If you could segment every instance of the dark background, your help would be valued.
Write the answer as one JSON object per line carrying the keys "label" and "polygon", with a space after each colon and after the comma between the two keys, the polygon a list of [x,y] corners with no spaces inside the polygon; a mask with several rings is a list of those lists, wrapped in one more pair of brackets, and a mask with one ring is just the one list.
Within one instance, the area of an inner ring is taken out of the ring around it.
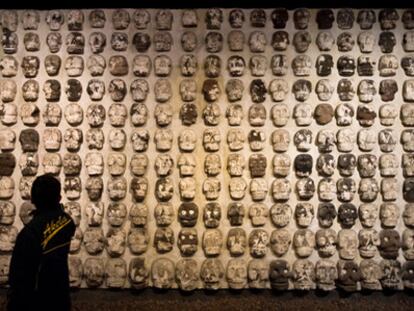
{"label": "dark background", "polygon": [[414,1],[406,0],[385,0],[380,1],[366,0],[344,0],[340,1],[330,0],[252,0],[248,1],[244,0],[175,0],[171,1],[161,0],[138,0],[133,1],[129,0],[85,0],[33,1],[24,2],[24,1],[3,0],[0,4],[0,8],[32,9],[85,8],[142,8],[207,8],[216,7],[231,8],[236,7],[245,8],[264,7],[262,8],[285,7],[289,9],[294,9],[300,7],[316,8],[329,7],[340,7],[363,8],[370,7],[375,8],[392,7],[397,8],[414,7]]}

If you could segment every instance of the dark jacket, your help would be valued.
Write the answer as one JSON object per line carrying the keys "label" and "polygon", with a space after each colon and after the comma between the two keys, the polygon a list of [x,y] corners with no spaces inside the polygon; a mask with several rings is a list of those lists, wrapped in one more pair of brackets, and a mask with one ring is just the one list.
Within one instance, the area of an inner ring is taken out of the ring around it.
{"label": "dark jacket", "polygon": [[75,230],[75,225],[71,217],[63,211],[61,205],[51,209],[39,210],[34,217],[18,234],[10,265],[9,280],[10,289],[8,295],[8,310],[70,310],[70,296],[68,262],[68,256],[71,240]]}

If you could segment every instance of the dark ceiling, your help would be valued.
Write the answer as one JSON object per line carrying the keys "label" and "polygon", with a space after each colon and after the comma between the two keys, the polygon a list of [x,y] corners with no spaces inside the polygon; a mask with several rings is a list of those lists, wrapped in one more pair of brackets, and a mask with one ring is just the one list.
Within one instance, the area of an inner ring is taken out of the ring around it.
{"label": "dark ceiling", "polygon": [[261,7],[265,8],[280,7],[284,7],[291,9],[302,7],[314,8],[325,7],[351,7],[356,8],[371,7],[376,8],[389,7],[402,8],[410,6],[414,6],[414,2],[399,0],[378,1],[366,0],[343,0],[341,1],[327,0],[241,0],[237,1],[233,0],[178,0],[166,2],[165,0],[130,1],[126,0],[102,0],[98,1],[86,0],[70,0],[48,1],[32,1],[27,3],[9,0],[9,1],[1,1],[0,8],[11,9],[11,8],[22,9],[50,9],[81,8],[151,8],[207,8],[216,7],[231,8],[235,7],[246,8]]}

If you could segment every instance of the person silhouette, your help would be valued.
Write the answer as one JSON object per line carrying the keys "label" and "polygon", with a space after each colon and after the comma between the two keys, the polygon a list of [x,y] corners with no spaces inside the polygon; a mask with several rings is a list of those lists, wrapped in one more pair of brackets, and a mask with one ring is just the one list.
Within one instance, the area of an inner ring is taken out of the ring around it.
{"label": "person silhouette", "polygon": [[8,311],[21,310],[58,310],[62,311],[71,309],[71,305],[69,281],[68,256],[71,240],[75,230],[74,220],[64,211],[61,202],[61,184],[52,174],[46,174],[36,178],[31,189],[31,201],[36,207],[33,218],[18,234],[10,263],[9,284],[7,307]]}

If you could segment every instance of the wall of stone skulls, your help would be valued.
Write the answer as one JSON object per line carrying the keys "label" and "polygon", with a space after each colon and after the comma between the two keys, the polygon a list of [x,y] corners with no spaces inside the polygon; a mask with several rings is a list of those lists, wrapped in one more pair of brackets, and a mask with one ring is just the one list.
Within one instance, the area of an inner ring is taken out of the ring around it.
{"label": "wall of stone skulls", "polygon": [[72,287],[147,287],[193,289],[250,288],[347,290],[412,288],[414,264],[414,131],[414,10],[321,10],[245,9],[149,10],[120,9],[116,10],[1,11],[2,28],[0,139],[0,215],[1,284],[6,285],[9,258],[17,232],[30,218],[30,185],[36,175],[51,172],[60,178],[63,186],[63,203],[78,225],[70,256],[71,283]]}

